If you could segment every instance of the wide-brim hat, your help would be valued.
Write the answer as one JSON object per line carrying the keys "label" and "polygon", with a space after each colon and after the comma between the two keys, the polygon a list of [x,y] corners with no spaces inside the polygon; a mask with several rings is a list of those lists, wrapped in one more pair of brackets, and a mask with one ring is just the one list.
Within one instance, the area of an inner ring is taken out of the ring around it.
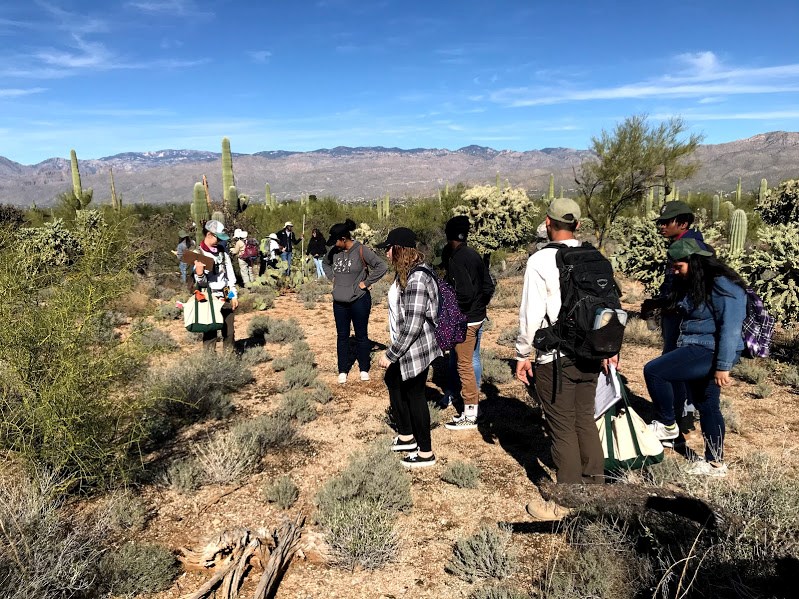
{"label": "wide-brim hat", "polygon": [[294,222],[288,221],[284,223],[284,228],[287,227],[291,226],[292,227],[294,226],[293,223]]}
{"label": "wide-brim hat", "polygon": [[416,235],[411,229],[404,227],[400,227],[394,229],[389,232],[386,240],[374,247],[381,249],[386,249],[390,247],[397,246],[411,248],[416,248],[417,242],[418,240]]}

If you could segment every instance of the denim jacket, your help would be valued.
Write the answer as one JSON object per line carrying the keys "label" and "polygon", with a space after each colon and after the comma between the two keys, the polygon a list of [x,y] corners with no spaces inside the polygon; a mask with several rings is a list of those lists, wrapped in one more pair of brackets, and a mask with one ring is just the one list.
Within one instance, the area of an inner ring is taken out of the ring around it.
{"label": "denim jacket", "polygon": [[677,346],[700,345],[713,349],[715,353],[715,371],[729,371],[737,361],[744,346],[742,335],[742,324],[746,314],[746,295],[743,289],[724,276],[716,278],[711,292],[710,303],[704,302],[695,308],[686,296],[678,304],[683,317],[680,327],[680,334]]}

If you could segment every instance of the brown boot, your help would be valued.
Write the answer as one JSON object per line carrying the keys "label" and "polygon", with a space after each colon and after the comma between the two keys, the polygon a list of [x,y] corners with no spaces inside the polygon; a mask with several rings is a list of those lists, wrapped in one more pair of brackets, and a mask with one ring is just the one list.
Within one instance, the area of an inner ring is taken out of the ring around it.
{"label": "brown boot", "polygon": [[546,501],[541,497],[531,500],[526,506],[526,511],[535,521],[558,521],[562,519],[572,511],[569,508],[561,506],[553,501]]}

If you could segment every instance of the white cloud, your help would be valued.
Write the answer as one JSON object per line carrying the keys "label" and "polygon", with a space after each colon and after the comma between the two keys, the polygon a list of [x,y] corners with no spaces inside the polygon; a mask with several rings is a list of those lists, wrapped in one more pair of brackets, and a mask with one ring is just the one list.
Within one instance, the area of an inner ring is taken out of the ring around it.
{"label": "white cloud", "polygon": [[[792,120],[799,119],[799,110],[774,110],[770,111],[748,111],[724,113],[699,113],[681,112],[680,116],[686,120],[691,121],[726,120]],[[661,114],[652,115],[654,119],[663,120],[675,116],[674,114],[663,113]]]}
{"label": "white cloud", "polygon": [[265,50],[256,50],[254,51],[248,51],[247,53],[252,61],[258,63],[267,63],[272,56],[272,52]]}
{"label": "white cloud", "polygon": [[169,15],[195,17],[201,17],[205,18],[214,16],[213,12],[201,10],[193,0],[152,0],[148,1],[137,1],[129,2],[125,5],[145,13],[157,15]]}
{"label": "white cloud", "polygon": [[26,96],[41,93],[48,90],[45,88],[38,87],[36,88],[23,89],[19,88],[0,88],[0,98],[14,98]]}

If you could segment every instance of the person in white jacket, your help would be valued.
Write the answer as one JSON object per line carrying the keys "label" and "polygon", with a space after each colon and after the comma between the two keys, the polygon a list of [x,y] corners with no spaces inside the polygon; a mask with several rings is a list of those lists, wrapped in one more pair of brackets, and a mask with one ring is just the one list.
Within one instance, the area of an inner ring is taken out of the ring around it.
{"label": "person in white jacket", "polygon": [[239,270],[244,287],[246,287],[254,281],[254,277],[251,265],[248,260],[242,258],[246,247],[246,241],[248,237],[248,232],[237,228],[234,232],[234,236],[235,242],[230,251],[231,255],[235,256],[238,261]]}
{"label": "person in white jacket", "polygon": [[[227,241],[230,237],[225,233],[223,224],[216,220],[210,220],[205,224],[204,229],[205,236],[199,247],[199,253],[214,260],[213,267],[209,269],[202,261],[194,261],[194,278],[197,289],[211,294],[215,300],[223,301],[222,310],[223,323],[222,332],[224,350],[233,350],[235,337],[234,324],[234,312],[238,306],[235,274],[230,256],[219,248],[219,241]],[[203,333],[203,345],[205,349],[215,349],[215,344],[217,340],[217,331]]]}

